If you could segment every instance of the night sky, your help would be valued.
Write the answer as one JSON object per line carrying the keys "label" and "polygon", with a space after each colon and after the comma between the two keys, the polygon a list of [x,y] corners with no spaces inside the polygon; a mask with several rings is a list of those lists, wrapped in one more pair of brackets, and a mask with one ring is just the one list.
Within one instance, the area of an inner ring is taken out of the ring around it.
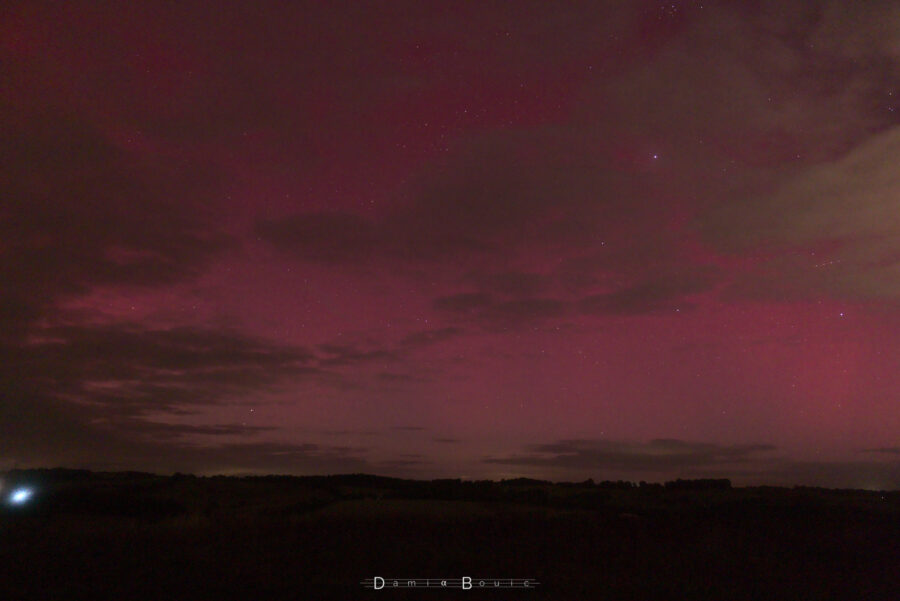
{"label": "night sky", "polygon": [[0,468],[50,466],[202,473],[369,473],[407,477],[667,480],[678,477],[730,477],[735,483],[900,488],[900,4],[891,1],[427,2],[160,3],[6,3],[0,17]]}

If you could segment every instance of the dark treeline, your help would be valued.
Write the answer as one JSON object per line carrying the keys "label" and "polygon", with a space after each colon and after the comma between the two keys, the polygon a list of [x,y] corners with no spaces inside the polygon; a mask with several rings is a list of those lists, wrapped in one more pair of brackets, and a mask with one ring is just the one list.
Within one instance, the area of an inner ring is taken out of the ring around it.
{"label": "dark treeline", "polygon": [[393,500],[460,501],[619,513],[626,512],[649,514],[699,508],[724,514],[759,511],[813,511],[849,501],[871,505],[880,510],[885,502],[898,494],[867,491],[836,491],[803,487],[733,487],[728,479],[679,479],[662,483],[611,481],[554,482],[527,478],[473,481],[457,479],[411,480],[364,474],[316,476],[196,476],[180,473],[170,476],[138,472],[92,472],[85,470],[40,469],[9,471],[3,478],[7,491],[16,486],[26,486],[34,490],[34,499],[25,506],[15,507],[5,504],[3,510],[24,513],[105,515],[156,520],[186,514],[196,514],[211,517],[256,510],[285,515],[308,513],[339,502],[370,501],[377,504]]}
{"label": "dark treeline", "polygon": [[436,479],[430,480],[413,480],[368,474],[344,474],[317,476],[272,475],[220,476],[199,476],[177,472],[170,477],[147,472],[133,471],[99,472],[83,469],[57,468],[39,468],[35,469],[14,469],[0,474],[10,483],[35,480],[53,482],[152,480],[160,481],[166,479],[181,481],[194,479],[272,482],[292,482],[316,485],[343,485],[356,486],[410,488],[425,486],[473,486],[500,485],[506,487],[538,487],[557,486],[563,488],[595,488],[621,490],[640,488],[663,488],[675,490],[723,490],[732,488],[730,479],[678,479],[661,483],[636,482],[619,480],[615,481],[606,480],[598,482],[591,479],[579,482],[558,482],[521,477],[513,479],[491,480]]}
{"label": "dark treeline", "polygon": [[[900,492],[733,486],[721,479],[677,480],[661,483],[614,481],[553,482],[523,478],[496,481],[449,479],[419,481],[360,474],[324,476],[165,476],[146,473],[51,469],[11,471],[0,476],[0,568],[0,599],[251,599],[353,599],[365,597],[360,580],[377,576],[442,577],[478,576],[536,578],[542,588],[525,596],[536,599],[690,599],[695,600],[896,599],[896,560],[900,538]],[[424,599],[418,591],[391,591],[391,599]],[[17,492],[28,488],[32,494],[25,503],[11,503]]]}

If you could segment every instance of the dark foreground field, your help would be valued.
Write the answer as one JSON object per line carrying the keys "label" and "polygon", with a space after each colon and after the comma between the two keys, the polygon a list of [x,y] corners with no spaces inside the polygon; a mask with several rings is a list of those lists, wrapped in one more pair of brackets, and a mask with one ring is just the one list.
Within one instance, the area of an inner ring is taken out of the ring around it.
{"label": "dark foreground field", "polygon": [[[417,482],[367,476],[231,478],[162,477],[145,474],[111,474],[51,470],[8,473],[4,478],[4,500],[15,486],[30,486],[35,496],[19,507],[4,503],[0,524],[0,599],[123,599],[132,600],[251,599],[558,599],[833,599],[839,601],[900,598],[900,494],[796,488],[728,488],[722,481],[678,482],[665,487],[608,483],[552,484],[535,481],[473,482],[445,481]],[[473,577],[474,590],[400,590],[391,588],[391,578],[454,578]],[[533,590],[478,590],[479,578],[535,578],[540,584]],[[389,579],[384,590],[364,590],[359,581],[377,576]]]}

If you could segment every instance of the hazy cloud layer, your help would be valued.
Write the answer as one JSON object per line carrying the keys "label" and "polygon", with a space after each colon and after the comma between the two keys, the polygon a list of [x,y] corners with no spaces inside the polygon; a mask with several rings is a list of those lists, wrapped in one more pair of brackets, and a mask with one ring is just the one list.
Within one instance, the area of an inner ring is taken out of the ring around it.
{"label": "hazy cloud layer", "polygon": [[708,443],[699,443],[670,439],[659,439],[644,443],[620,442],[601,440],[565,440],[554,443],[528,446],[528,453],[504,458],[486,458],[484,462],[499,464],[601,470],[670,472],[682,469],[741,463],[754,458],[759,454],[775,450],[772,445],[740,445],[724,446]]}
{"label": "hazy cloud layer", "polygon": [[867,449],[863,452],[870,453],[879,453],[891,455],[900,455],[900,447],[881,447],[883,448]]}
{"label": "hazy cloud layer", "polygon": [[5,284],[0,313],[5,335],[14,334],[55,307],[56,301],[90,291],[94,286],[161,286],[199,275],[212,257],[234,245],[234,241],[210,223],[211,213],[201,199],[220,192],[219,175],[206,163],[193,163],[187,169],[178,161],[161,156],[147,162],[122,150],[89,124],[51,110],[50,114],[27,112],[6,105],[3,120],[7,133],[0,144],[0,179],[5,185],[7,202],[0,213],[0,237],[3,241],[0,278]]}
{"label": "hazy cloud layer", "polygon": [[896,191],[900,182],[895,165],[900,154],[900,128],[893,128],[871,138],[838,159],[811,167],[784,182],[768,193],[740,199],[711,213],[704,224],[709,237],[726,251],[735,252],[752,248],[771,256],[760,269],[753,272],[747,280],[735,284],[734,293],[752,296],[776,295],[809,298],[824,294],[850,300],[887,299],[896,301],[900,295],[897,266],[900,262],[900,203]]}
{"label": "hazy cloud layer", "polygon": [[[842,488],[893,489],[900,487],[900,461],[798,461],[782,454],[776,446],[766,444],[728,445],[667,439],[657,439],[646,442],[597,440],[569,440],[529,446],[525,453],[502,457],[486,457],[484,463],[526,468],[532,473],[544,473],[548,470],[558,478],[587,477],[602,479],[607,477],[620,478],[624,474],[635,474],[632,479],[729,478],[741,485],[767,484],[784,485],[798,484]],[[894,454],[891,449],[875,451]]]}

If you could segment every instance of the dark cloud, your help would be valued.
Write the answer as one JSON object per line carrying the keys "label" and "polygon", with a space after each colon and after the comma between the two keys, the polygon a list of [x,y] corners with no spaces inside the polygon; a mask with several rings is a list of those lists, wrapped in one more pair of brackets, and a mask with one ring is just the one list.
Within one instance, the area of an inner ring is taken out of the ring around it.
{"label": "dark cloud", "polygon": [[596,278],[582,281],[576,288],[608,287],[619,284],[614,291],[588,295],[576,301],[570,301],[565,298],[537,298],[526,296],[527,291],[546,285],[548,278],[531,274],[515,274],[508,278],[500,278],[504,284],[512,282],[512,286],[498,286],[491,277],[481,283],[491,290],[503,289],[508,296],[505,300],[484,291],[462,293],[434,298],[433,305],[438,310],[472,319],[491,329],[504,329],[524,325],[532,325],[550,319],[563,317],[573,311],[588,315],[634,315],[670,311],[688,311],[694,306],[689,297],[712,290],[720,282],[721,274],[713,267],[677,268],[673,267],[655,271],[647,270],[636,282],[622,285],[621,281],[607,284]]}
{"label": "dark cloud", "polygon": [[180,411],[188,407],[218,402],[245,390],[270,388],[290,377],[306,376],[317,372],[314,355],[308,350],[268,343],[238,332],[188,327],[153,330],[134,324],[112,324],[88,326],[57,326],[38,330],[24,343],[3,348],[3,374],[7,390],[15,390],[20,398],[49,397],[103,407],[104,411],[116,415],[138,416],[150,411]]}
{"label": "dark cloud", "polygon": [[[64,457],[72,461],[93,462],[110,452],[133,461],[171,458],[174,466],[180,459],[156,448],[165,441],[189,454],[198,466],[264,464],[268,451],[262,447],[221,446],[218,453],[187,441],[205,437],[255,437],[279,429],[271,425],[193,425],[165,422],[166,417],[179,418],[216,406],[242,402],[246,396],[277,391],[304,383],[344,382],[342,373],[328,371],[394,356],[386,351],[362,351],[351,346],[327,345],[315,351],[266,341],[232,330],[189,327],[150,329],[137,324],[62,325],[38,328],[22,343],[0,345],[0,389],[4,390],[0,411],[0,457],[19,458],[24,447],[32,459]],[[365,464],[331,454],[335,466],[360,467]],[[252,460],[240,461],[239,448],[248,448]],[[314,450],[309,447],[279,449],[285,453]],[[313,467],[314,454],[301,464]]]}
{"label": "dark cloud", "polygon": [[164,330],[149,330],[134,324],[81,326],[60,326],[41,329],[21,344],[0,346],[0,386],[5,400],[0,405],[0,455],[17,457],[25,447],[35,456],[77,453],[73,449],[82,449],[86,457],[94,447],[100,455],[105,447],[127,454],[141,447],[140,440],[197,434],[246,435],[261,432],[261,428],[229,426],[187,426],[148,421],[149,415],[181,416],[209,406],[240,401],[247,392],[274,391],[286,382],[305,379],[318,373],[310,351],[268,343],[234,332],[181,327]]}
{"label": "dark cloud", "polygon": [[485,463],[585,470],[604,470],[670,472],[681,469],[739,464],[756,458],[758,454],[776,450],[772,445],[720,445],[709,443],[699,443],[670,439],[658,439],[645,443],[620,442],[604,440],[565,440],[554,443],[528,446],[528,454],[518,455],[503,458],[491,457],[485,459]]}
{"label": "dark cloud", "polygon": [[[798,244],[854,237],[857,259],[835,262],[818,286],[852,285],[883,289],[892,278],[876,269],[859,270],[862,257],[878,256],[884,272],[897,252],[890,245],[890,220],[877,218],[890,213],[888,197],[893,138],[868,142],[847,158],[842,156],[871,133],[897,122],[886,109],[885,93],[900,83],[895,34],[883,24],[896,22],[898,11],[882,3],[850,10],[831,1],[785,6],[765,3],[758,12],[727,5],[692,12],[681,35],[635,68],[586,87],[570,117],[549,126],[486,132],[459,139],[447,156],[422,170],[379,218],[365,218],[347,214],[300,213],[261,223],[260,234],[283,251],[311,260],[400,264],[429,263],[432,275],[457,269],[472,274],[480,293],[527,297],[548,296],[548,281],[563,280],[585,297],[584,310],[595,313],[636,313],[666,309],[682,285],[697,293],[709,288],[675,269],[685,238],[697,229],[720,248],[732,245],[742,251],[773,243],[793,248]],[[549,254],[559,261],[553,273],[529,273],[512,268],[524,255]],[[683,207],[677,196],[687,197],[696,221],[680,231],[670,227]],[[796,282],[799,270],[784,270],[773,263],[775,280],[763,288]],[[842,191],[866,190],[865,211],[854,211]],[[663,156],[672,190],[661,188],[656,177],[663,173],[651,156]],[[437,304],[451,310],[465,307],[465,299],[448,297]],[[820,279],[802,270],[801,281]],[[347,238],[346,246],[334,244],[339,235]]]}
{"label": "dark cloud", "polygon": [[649,278],[619,288],[614,291],[588,295],[577,301],[570,301],[565,299],[524,297],[510,300],[498,300],[485,292],[471,292],[439,297],[432,302],[435,308],[452,314],[469,318],[490,329],[506,329],[524,325],[532,325],[551,319],[563,317],[573,310],[587,315],[635,315],[671,311],[687,311],[693,308],[693,303],[689,300],[691,296],[709,291],[717,285],[721,277],[717,271],[711,268],[694,270],[674,269],[669,273],[649,274]]}
{"label": "dark cloud", "polygon": [[[488,134],[465,140],[446,162],[425,170],[386,214],[372,219],[346,214],[303,213],[259,222],[257,233],[281,250],[308,261],[344,261],[351,267],[357,263],[426,264],[445,271],[483,269],[485,260],[502,265],[520,255],[553,248],[555,252],[602,247],[599,233],[613,231],[624,224],[637,223],[653,214],[644,204],[629,202],[645,185],[601,166],[587,164],[580,152],[591,154],[589,141],[572,129],[565,128]],[[473,276],[483,288],[511,294],[541,291],[544,286],[541,274],[525,274],[506,269],[490,274]],[[333,242],[340,236],[348,241],[345,246]]]}
{"label": "dark cloud", "polygon": [[0,315],[6,333],[20,332],[62,298],[83,294],[100,285],[157,286],[196,276],[211,259],[235,243],[210,225],[210,213],[203,201],[220,191],[222,176],[203,163],[186,165],[160,156],[148,161],[127,153],[111,143],[101,132],[81,121],[55,112],[33,115],[14,111],[0,111],[6,134],[0,142],[0,181],[5,182],[7,203],[0,211],[0,237],[3,241],[0,256],[0,279],[5,283]]}
{"label": "dark cloud", "polygon": [[588,296],[580,300],[578,304],[581,311],[588,314],[618,314],[622,315],[651,313],[661,311],[688,310],[693,306],[685,297],[709,290],[717,281],[716,273],[708,269],[690,273],[674,273],[641,282],[613,292]]}
{"label": "dark cloud", "polygon": [[394,459],[392,460],[385,460],[379,461],[375,464],[377,468],[382,468],[391,470],[411,468],[411,467],[425,465],[432,462],[415,459]]}
{"label": "dark cloud", "polygon": [[559,317],[565,313],[566,305],[563,301],[549,298],[528,298],[494,304],[487,309],[478,317],[491,328],[499,328],[514,327],[519,325],[540,323],[549,319]]}
{"label": "dark cloud", "polygon": [[391,429],[399,431],[422,431],[426,430],[426,428],[418,426],[395,426]]}
{"label": "dark cloud", "polygon": [[502,272],[474,273],[467,278],[471,281],[480,289],[488,293],[518,297],[532,297],[545,293],[552,284],[552,278],[539,273],[511,271]]}
{"label": "dark cloud", "polygon": [[877,453],[893,455],[900,455],[900,447],[882,447],[880,448],[866,449],[862,452],[871,453]]}
{"label": "dark cloud", "polygon": [[[120,422],[114,429],[90,423],[90,415],[81,410],[71,412],[69,404],[49,409],[43,401],[36,409],[41,412],[39,422],[30,422],[22,412],[4,416],[4,424],[11,423],[13,428],[4,434],[0,447],[0,457],[5,464],[26,467],[60,466],[93,469],[140,469],[159,472],[187,471],[198,473],[219,473],[252,472],[310,474],[371,472],[376,468],[366,459],[367,449],[304,443],[262,441],[234,442],[212,445],[197,442],[197,435],[218,437],[247,436],[260,432],[260,428],[228,425],[208,428],[133,421]],[[27,453],[23,452],[23,437],[27,437]]]}
{"label": "dark cloud", "polygon": [[336,367],[352,365],[362,362],[394,360],[398,357],[397,352],[383,348],[366,348],[345,344],[322,344],[317,347],[320,354],[319,364],[325,367]]}
{"label": "dark cloud", "polygon": [[266,426],[250,426],[239,424],[211,425],[198,425],[163,423],[144,420],[138,421],[132,421],[120,422],[116,424],[117,430],[121,432],[135,433],[144,436],[155,438],[174,438],[188,435],[219,436],[245,436],[274,430],[277,428]]}

